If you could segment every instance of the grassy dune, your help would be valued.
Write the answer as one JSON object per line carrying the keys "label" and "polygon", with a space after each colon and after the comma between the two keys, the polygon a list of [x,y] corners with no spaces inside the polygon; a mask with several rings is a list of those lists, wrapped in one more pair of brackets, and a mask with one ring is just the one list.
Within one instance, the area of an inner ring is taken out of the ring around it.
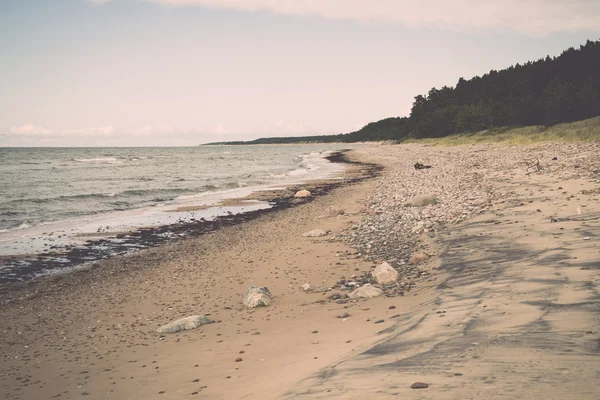
{"label": "grassy dune", "polygon": [[402,142],[404,143],[418,143],[435,144],[448,146],[468,144],[489,143],[502,143],[510,145],[529,144],[543,142],[589,142],[600,141],[600,117],[596,117],[589,119],[575,122],[556,125],[550,127],[538,126],[531,126],[515,128],[497,128],[476,132],[453,135],[441,138],[421,139],[409,139]]}

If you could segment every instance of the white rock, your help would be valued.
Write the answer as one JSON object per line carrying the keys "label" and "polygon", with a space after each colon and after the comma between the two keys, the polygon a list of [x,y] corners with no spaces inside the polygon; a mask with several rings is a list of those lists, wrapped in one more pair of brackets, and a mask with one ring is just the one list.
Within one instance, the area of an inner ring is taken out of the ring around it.
{"label": "white rock", "polygon": [[373,286],[369,284],[365,284],[365,285],[356,289],[350,293],[349,298],[371,298],[380,296],[384,293],[382,290]]}
{"label": "white rock", "polygon": [[202,325],[209,324],[213,322],[207,317],[203,315],[194,315],[174,321],[168,324],[164,325],[160,327],[155,331],[158,333],[174,333],[179,332],[185,330],[189,330],[194,329]]}
{"label": "white rock", "polygon": [[267,287],[260,287],[250,286],[244,296],[243,301],[243,305],[249,308],[254,308],[258,307],[267,306],[271,303],[272,299],[272,295]]}
{"label": "white rock", "polygon": [[311,286],[309,285],[311,284],[306,283],[301,286],[302,291],[309,292],[313,290]]}
{"label": "white rock", "polygon": [[327,234],[327,232],[321,229],[314,229],[314,230],[307,232],[303,233],[302,236],[305,237],[319,237],[326,236]]}
{"label": "white rock", "polygon": [[425,228],[423,222],[420,222],[410,230],[413,232],[411,233],[418,234],[424,231]]}
{"label": "white rock", "polygon": [[426,195],[424,196],[418,197],[413,199],[409,201],[404,204],[405,207],[422,207],[430,205],[434,205],[438,203],[438,202],[437,198],[433,195]]}
{"label": "white rock", "polygon": [[309,197],[311,196],[311,192],[307,190],[299,190],[295,195],[296,198],[300,198]]}
{"label": "white rock", "polygon": [[383,285],[388,284],[394,283],[398,280],[399,274],[389,263],[385,262],[376,267],[372,274],[373,277],[376,283]]}

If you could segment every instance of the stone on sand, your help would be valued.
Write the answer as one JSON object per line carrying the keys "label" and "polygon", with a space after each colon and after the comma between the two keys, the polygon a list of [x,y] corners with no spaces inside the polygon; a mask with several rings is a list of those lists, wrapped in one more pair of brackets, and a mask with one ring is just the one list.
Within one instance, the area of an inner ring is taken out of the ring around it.
{"label": "stone on sand", "polygon": [[438,203],[438,202],[437,198],[433,195],[426,195],[424,196],[418,197],[413,199],[409,201],[404,204],[405,207],[422,207],[430,205],[434,205]]}
{"label": "stone on sand", "polygon": [[420,222],[410,230],[414,234],[419,234],[423,232],[426,229],[423,222]]}
{"label": "stone on sand", "polygon": [[306,283],[302,285],[301,288],[303,291],[308,292],[312,291],[314,289],[309,285],[311,284]]}
{"label": "stone on sand", "polygon": [[209,324],[213,322],[207,317],[203,315],[194,315],[177,320],[165,325],[160,327],[155,331],[158,333],[174,333],[179,332],[185,330],[189,330],[194,329],[202,325]]}
{"label": "stone on sand", "polygon": [[428,388],[429,385],[426,383],[420,382],[416,382],[411,385],[412,390],[413,389],[423,389]]}
{"label": "stone on sand", "polygon": [[309,197],[311,196],[311,192],[307,190],[301,190],[297,192],[296,193],[294,197],[298,198],[302,198]]}
{"label": "stone on sand", "polygon": [[398,280],[399,274],[389,263],[385,262],[376,267],[372,274],[372,275],[376,283],[382,285],[394,283]]}
{"label": "stone on sand", "polygon": [[423,253],[419,253],[412,255],[408,262],[411,264],[415,264],[423,262],[429,259],[429,257],[427,254]]}
{"label": "stone on sand", "polygon": [[268,306],[271,302],[273,297],[271,293],[267,287],[262,287],[250,286],[244,296],[243,301],[243,305],[249,308],[264,307]]}
{"label": "stone on sand", "polygon": [[349,298],[371,298],[380,296],[384,293],[382,290],[373,286],[369,284],[365,284],[365,285],[356,289],[350,293]]}
{"label": "stone on sand", "polygon": [[303,237],[319,237],[326,236],[327,234],[327,232],[321,229],[315,229],[310,231],[309,231],[302,234]]}

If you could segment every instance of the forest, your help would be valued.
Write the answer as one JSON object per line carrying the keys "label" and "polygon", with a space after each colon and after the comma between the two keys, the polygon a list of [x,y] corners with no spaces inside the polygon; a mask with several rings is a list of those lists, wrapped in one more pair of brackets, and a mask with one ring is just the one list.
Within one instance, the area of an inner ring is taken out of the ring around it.
{"label": "forest", "polygon": [[515,65],[499,71],[493,70],[486,74],[467,80],[460,78],[455,86],[445,86],[441,88],[433,88],[426,94],[420,94],[415,97],[409,117],[393,117],[370,123],[357,131],[347,134],[295,137],[263,138],[246,142],[227,142],[218,144],[266,144],[312,142],[350,142],[392,140],[399,141],[408,138],[434,138],[500,127],[538,125],[548,126],[590,118],[600,115],[600,41],[588,41],[578,49],[570,48],[557,57],[550,57]]}

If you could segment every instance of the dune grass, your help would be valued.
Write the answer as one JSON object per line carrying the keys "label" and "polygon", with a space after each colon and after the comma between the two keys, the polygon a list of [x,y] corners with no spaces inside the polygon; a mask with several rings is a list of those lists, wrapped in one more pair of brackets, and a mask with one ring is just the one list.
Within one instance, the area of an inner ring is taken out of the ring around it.
{"label": "dune grass", "polygon": [[569,123],[560,124],[548,127],[540,126],[532,126],[513,128],[497,128],[476,132],[453,135],[441,138],[419,139],[408,139],[401,143],[411,143],[432,144],[445,146],[449,146],[469,144],[498,143],[510,145],[523,145],[544,142],[591,142],[600,141],[600,117],[595,117],[590,119]]}

